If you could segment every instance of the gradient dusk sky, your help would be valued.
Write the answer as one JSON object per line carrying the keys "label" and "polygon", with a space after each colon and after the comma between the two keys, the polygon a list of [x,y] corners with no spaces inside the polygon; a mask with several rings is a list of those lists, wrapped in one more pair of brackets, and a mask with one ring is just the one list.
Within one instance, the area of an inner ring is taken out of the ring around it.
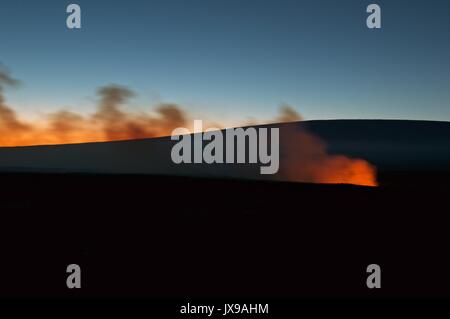
{"label": "gradient dusk sky", "polygon": [[[113,1],[109,0],[37,1],[0,0],[0,61],[22,85],[5,91],[8,104],[23,117],[64,108],[83,113],[93,112],[96,104],[95,92],[98,87],[113,83],[129,87],[139,95],[129,103],[131,108],[147,109],[160,101],[177,103],[197,116],[225,120],[274,117],[280,104],[288,103],[308,119],[362,118],[450,120],[450,0],[371,0],[321,0],[295,1],[273,0],[269,1],[243,0],[144,0]],[[66,26],[66,6],[75,2],[82,7],[82,30],[69,30]],[[382,30],[369,30],[366,25],[366,6],[375,2],[382,7]]]}

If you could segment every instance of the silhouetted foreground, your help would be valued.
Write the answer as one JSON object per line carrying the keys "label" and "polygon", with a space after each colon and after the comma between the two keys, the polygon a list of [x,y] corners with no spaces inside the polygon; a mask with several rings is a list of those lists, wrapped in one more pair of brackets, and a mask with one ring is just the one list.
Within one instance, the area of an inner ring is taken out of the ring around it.
{"label": "silhouetted foreground", "polygon": [[[398,173],[380,174],[381,188],[370,188],[341,185],[314,185],[286,183],[123,175],[41,174],[2,174],[0,195],[1,231],[0,294],[4,296],[59,297],[75,296],[98,297],[309,297],[450,296],[450,261],[448,255],[448,245],[450,241],[448,204],[450,173]],[[374,262],[382,266],[382,289],[374,292],[366,288],[366,266]],[[66,265],[77,262],[82,268],[82,290],[74,291],[66,288]]]}

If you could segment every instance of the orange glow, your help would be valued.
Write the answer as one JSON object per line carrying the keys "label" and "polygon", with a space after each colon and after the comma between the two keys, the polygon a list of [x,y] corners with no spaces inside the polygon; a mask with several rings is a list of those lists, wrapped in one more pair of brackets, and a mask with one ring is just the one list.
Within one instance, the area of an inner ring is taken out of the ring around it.
{"label": "orange glow", "polygon": [[[362,159],[355,159],[342,155],[332,155],[327,153],[326,144],[317,136],[304,130],[298,131],[284,130],[281,140],[281,161],[280,174],[281,180],[311,183],[334,184],[350,184],[366,186],[377,186],[376,168],[368,162]],[[111,141],[166,136],[170,135],[176,125],[155,125],[152,129],[146,128],[145,123],[121,121],[109,126],[107,131],[101,124],[91,119],[80,119],[70,118],[66,114],[60,123],[54,122],[49,125],[40,127],[28,125],[7,130],[0,128],[0,146],[21,146],[63,144]]]}
{"label": "orange glow", "polygon": [[28,146],[43,145],[70,144],[77,143],[100,142],[148,138],[170,135],[171,131],[169,130],[154,130],[151,132],[139,134],[131,134],[125,131],[121,134],[117,133],[114,137],[109,136],[101,129],[94,129],[85,127],[81,127],[77,130],[65,131],[59,131],[51,129],[47,129],[35,128],[19,132],[6,132],[0,129],[0,147]]}
{"label": "orange glow", "polygon": [[359,159],[351,159],[343,155],[339,156],[332,156],[321,163],[321,169],[316,173],[315,183],[336,184],[349,184],[365,186],[378,186],[376,178],[376,168],[365,160]]}
{"label": "orange glow", "polygon": [[312,183],[335,184],[349,184],[365,186],[378,186],[377,179],[377,174],[375,166],[362,159],[355,159],[342,155],[334,155],[327,152],[326,143],[317,136],[305,130],[291,130],[286,134],[290,137],[280,142],[285,154],[281,161],[280,177],[285,180]]}

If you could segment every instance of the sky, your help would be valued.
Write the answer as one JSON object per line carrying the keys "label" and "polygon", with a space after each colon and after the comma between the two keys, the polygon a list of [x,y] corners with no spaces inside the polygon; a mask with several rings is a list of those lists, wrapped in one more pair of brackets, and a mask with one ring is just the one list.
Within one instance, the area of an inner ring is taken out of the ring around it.
{"label": "sky", "polygon": [[[63,108],[87,114],[95,111],[97,88],[109,84],[123,85],[138,93],[127,107],[145,110],[162,101],[179,104],[197,117],[230,121],[248,118],[272,118],[281,104],[289,104],[307,119],[364,118],[450,120],[450,0],[371,0],[294,0],[157,0],[94,0],[38,0],[2,0],[0,4],[0,61],[21,83],[20,87],[5,89],[6,101],[22,116],[31,117]],[[66,7],[71,3],[78,3],[82,10],[82,29],[70,31],[66,26]],[[366,25],[366,6],[372,3],[378,3],[382,10],[382,29],[369,30]]]}

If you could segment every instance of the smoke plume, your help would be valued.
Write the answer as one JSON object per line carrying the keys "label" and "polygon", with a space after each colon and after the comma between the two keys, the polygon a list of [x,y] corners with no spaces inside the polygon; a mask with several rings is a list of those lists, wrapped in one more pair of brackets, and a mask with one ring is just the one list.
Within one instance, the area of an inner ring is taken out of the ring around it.
{"label": "smoke plume", "polygon": [[282,180],[296,181],[314,183],[337,184],[349,184],[369,186],[377,186],[376,173],[376,168],[365,160],[361,159],[355,159],[342,155],[334,155],[328,154],[326,143],[317,136],[304,129],[293,128],[289,128],[283,133],[290,137],[282,140],[280,147],[282,151],[279,176]]}

